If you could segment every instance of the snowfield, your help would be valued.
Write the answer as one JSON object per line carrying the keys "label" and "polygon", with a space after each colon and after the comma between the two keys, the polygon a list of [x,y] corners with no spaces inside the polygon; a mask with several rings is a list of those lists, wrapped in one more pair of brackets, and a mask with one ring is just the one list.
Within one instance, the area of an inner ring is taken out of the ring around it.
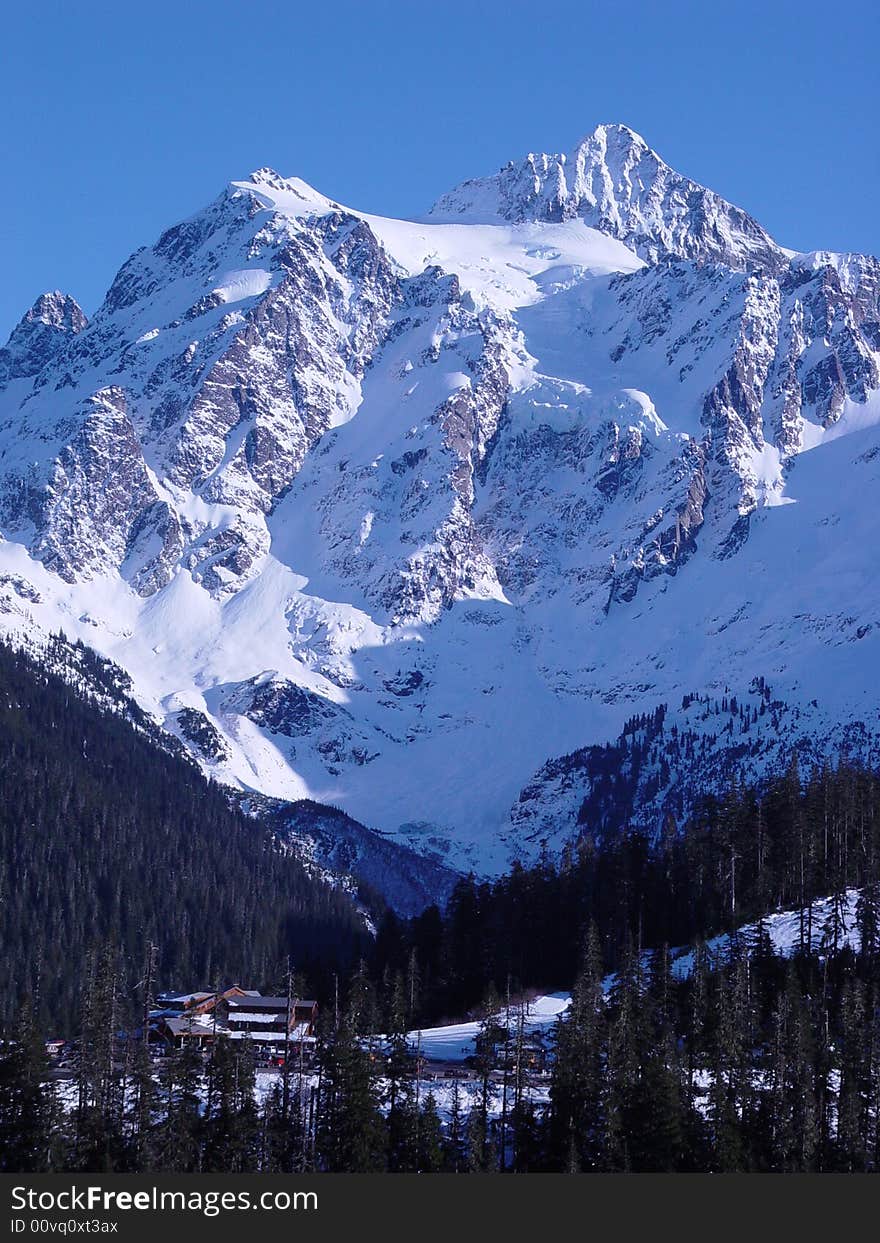
{"label": "snowfield", "polygon": [[[464,1061],[475,1054],[475,1040],[480,1028],[480,1022],[471,1021],[457,1024],[413,1031],[408,1034],[408,1041],[412,1050],[427,1060],[452,1063]],[[537,996],[527,1004],[523,1024],[524,1035],[551,1036],[557,1021],[570,1004],[570,995],[563,992]],[[511,1010],[512,1017],[518,1013],[518,1007]],[[503,1022],[504,1011],[499,1015]]]}

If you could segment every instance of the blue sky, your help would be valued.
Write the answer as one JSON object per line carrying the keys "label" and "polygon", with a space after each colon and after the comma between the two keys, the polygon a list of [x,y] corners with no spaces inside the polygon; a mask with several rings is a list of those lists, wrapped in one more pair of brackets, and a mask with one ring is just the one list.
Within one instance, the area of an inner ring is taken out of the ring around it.
{"label": "blue sky", "polygon": [[439,194],[463,178],[489,172],[529,150],[567,150],[599,121],[623,121],[642,133],[669,163],[751,211],[785,246],[880,251],[880,169],[877,5],[857,0],[838,5],[741,0],[736,4],[631,1],[620,3],[506,1],[270,3],[265,0],[35,4],[6,0],[0,54],[3,192],[0,198],[0,340],[42,289],[60,287],[93,312],[118,267],[132,250],[215,197],[226,183],[264,164],[304,178],[335,198],[381,214],[420,215]]}

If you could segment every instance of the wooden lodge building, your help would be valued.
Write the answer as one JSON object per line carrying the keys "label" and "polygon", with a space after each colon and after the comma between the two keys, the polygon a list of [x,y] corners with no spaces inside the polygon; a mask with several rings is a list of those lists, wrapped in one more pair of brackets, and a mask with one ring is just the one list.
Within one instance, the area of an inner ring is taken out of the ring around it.
{"label": "wooden lodge building", "polygon": [[178,1049],[186,1046],[209,1049],[218,1039],[249,1040],[275,1054],[314,1046],[317,1005],[316,1001],[264,995],[234,986],[217,993],[202,991],[185,994],[161,994],[150,1014],[149,1040],[154,1044]]}

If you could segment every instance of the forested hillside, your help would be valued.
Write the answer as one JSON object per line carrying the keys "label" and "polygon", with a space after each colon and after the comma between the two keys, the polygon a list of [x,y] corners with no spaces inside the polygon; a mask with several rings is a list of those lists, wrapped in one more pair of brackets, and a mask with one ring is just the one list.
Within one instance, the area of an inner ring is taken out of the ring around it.
{"label": "forested hillside", "polygon": [[[864,888],[870,895],[880,883],[880,777],[851,763],[802,775],[794,759],[786,773],[759,790],[733,784],[724,799],[707,798],[692,818],[679,827],[671,819],[660,838],[618,824],[597,842],[586,830],[558,859],[547,853],[532,867],[515,866],[509,874],[489,883],[465,877],[455,889],[444,916],[436,907],[405,923],[389,913],[378,930],[375,977],[418,963],[422,1022],[458,1015],[480,1002],[487,985],[503,991],[509,979],[515,987],[568,988],[578,972],[590,928],[594,927],[605,971],[616,971],[633,947],[679,946],[735,928],[779,909],[800,911],[803,945],[816,944],[821,932],[812,913],[817,899],[835,895],[841,902],[846,889]],[[838,948],[831,928],[831,950]]]}
{"label": "forested hillside", "polygon": [[258,986],[279,979],[287,957],[311,974],[355,960],[366,938],[363,921],[348,894],[312,879],[263,827],[232,809],[222,788],[206,780],[184,755],[161,749],[102,661],[80,649],[76,677],[88,694],[24,654],[0,646],[0,1021],[11,1021],[23,993],[35,993],[42,1024],[69,1033],[79,1022],[80,993],[92,959],[109,945],[117,947],[125,973],[137,980],[148,940],[158,945],[158,986],[196,987],[235,979]]}

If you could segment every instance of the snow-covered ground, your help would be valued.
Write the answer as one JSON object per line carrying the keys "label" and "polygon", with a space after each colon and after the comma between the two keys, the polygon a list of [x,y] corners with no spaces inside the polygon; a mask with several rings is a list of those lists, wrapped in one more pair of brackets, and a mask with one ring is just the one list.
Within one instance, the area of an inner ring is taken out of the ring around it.
{"label": "snow-covered ground", "polygon": [[[412,1031],[407,1036],[412,1049],[426,1059],[444,1062],[463,1062],[475,1053],[475,1040],[480,1028],[480,1022],[472,1021],[464,1023]],[[557,1021],[570,1004],[570,993],[554,993],[545,995],[539,995],[524,1004],[523,1031],[525,1035],[550,1036]],[[511,1009],[511,1023],[518,1023],[518,1006]],[[505,1014],[503,1010],[499,1015],[503,1021]]]}
{"label": "snow-covered ground", "polygon": [[[835,918],[839,921],[837,933],[837,949],[848,947],[858,949],[858,930],[856,913],[859,891],[851,888],[842,897],[836,917],[833,898],[820,899],[813,904],[811,921],[805,916],[803,938],[804,947],[819,953],[833,945],[834,926]],[[776,953],[783,957],[789,957],[800,948],[802,935],[800,913],[796,911],[773,912],[762,923]],[[693,950],[675,952],[671,973],[677,978],[687,978],[693,967]],[[709,939],[705,946],[711,959],[723,958],[729,949],[730,939],[726,934]],[[740,935],[746,944],[753,940],[758,930],[758,924],[747,924],[740,929]]]}

